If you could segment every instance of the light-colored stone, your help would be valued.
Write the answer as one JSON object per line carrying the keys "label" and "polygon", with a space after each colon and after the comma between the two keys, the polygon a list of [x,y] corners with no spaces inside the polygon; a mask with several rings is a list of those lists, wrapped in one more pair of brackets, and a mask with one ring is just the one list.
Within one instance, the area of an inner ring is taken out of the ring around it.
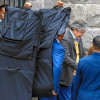
{"label": "light-colored stone", "polygon": [[90,26],[93,27],[100,27],[100,5],[92,4],[94,5],[87,4],[86,7],[87,11],[86,9],[86,20],[88,24],[89,28]]}
{"label": "light-colored stone", "polygon": [[33,97],[32,100],[38,100],[38,98],[37,97]]}
{"label": "light-colored stone", "polygon": [[64,2],[75,4],[84,4],[89,3],[93,3],[93,0],[61,0]]}
{"label": "light-colored stone", "polygon": [[74,22],[75,18],[75,12],[74,14],[75,5],[71,4],[65,4],[64,7],[67,8],[65,7],[70,7],[71,9],[71,14],[69,22],[69,25]]}
{"label": "light-colored stone", "polygon": [[61,0],[66,3],[79,4],[100,4],[100,0]]}
{"label": "light-colored stone", "polygon": [[75,16],[75,20],[80,19],[81,19],[85,20],[86,18],[86,6],[81,4],[76,4],[75,7],[74,12]]}
{"label": "light-colored stone", "polygon": [[4,4],[4,0],[0,0],[0,6]]}
{"label": "light-colored stone", "polygon": [[[51,8],[56,5],[56,3],[58,0],[44,0],[44,5],[43,8]],[[60,1],[60,0],[59,0]]]}
{"label": "light-colored stone", "polygon": [[[32,9],[51,8],[56,5],[56,3],[58,0],[25,0],[32,3]],[[59,1],[60,1],[60,0]]]}
{"label": "light-colored stone", "polygon": [[35,9],[37,10],[42,8],[42,6],[43,0],[39,1],[41,0],[25,0],[28,2],[32,3],[32,9],[36,10]]}
{"label": "light-colored stone", "polygon": [[100,35],[100,28],[95,28],[89,27],[91,28],[88,28],[86,32],[82,38],[83,40],[83,46],[88,49],[91,45],[92,43],[93,38],[97,35]]}

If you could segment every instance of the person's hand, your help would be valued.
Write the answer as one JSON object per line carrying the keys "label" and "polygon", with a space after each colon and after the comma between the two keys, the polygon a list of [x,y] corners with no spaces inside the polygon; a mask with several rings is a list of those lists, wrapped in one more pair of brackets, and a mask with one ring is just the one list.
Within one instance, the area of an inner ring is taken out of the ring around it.
{"label": "person's hand", "polygon": [[57,95],[54,91],[54,89],[52,92],[54,96],[58,96]]}
{"label": "person's hand", "polygon": [[64,9],[64,3],[60,1],[57,1],[56,6],[61,7],[61,5]]}
{"label": "person's hand", "polygon": [[2,14],[0,14],[0,18],[3,22],[5,14],[0,13]]}
{"label": "person's hand", "polygon": [[32,7],[31,3],[27,2],[24,4],[25,9],[26,8],[28,8]]}
{"label": "person's hand", "polygon": [[3,7],[0,12],[0,18],[3,22],[4,19],[5,13],[5,7]]}

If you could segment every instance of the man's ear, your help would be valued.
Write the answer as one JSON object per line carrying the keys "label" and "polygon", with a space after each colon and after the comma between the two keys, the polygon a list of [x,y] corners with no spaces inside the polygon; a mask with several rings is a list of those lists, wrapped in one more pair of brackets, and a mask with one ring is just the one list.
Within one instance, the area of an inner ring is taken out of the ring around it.
{"label": "man's ear", "polygon": [[92,45],[91,43],[91,48],[94,49],[93,43]]}

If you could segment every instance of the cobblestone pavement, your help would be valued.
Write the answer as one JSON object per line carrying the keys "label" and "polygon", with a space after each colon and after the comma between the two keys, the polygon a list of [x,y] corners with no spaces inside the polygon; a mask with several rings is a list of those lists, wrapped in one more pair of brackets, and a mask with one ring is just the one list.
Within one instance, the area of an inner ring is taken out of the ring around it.
{"label": "cobblestone pavement", "polygon": [[39,100],[37,99],[39,98],[36,97],[32,98],[32,100]]}

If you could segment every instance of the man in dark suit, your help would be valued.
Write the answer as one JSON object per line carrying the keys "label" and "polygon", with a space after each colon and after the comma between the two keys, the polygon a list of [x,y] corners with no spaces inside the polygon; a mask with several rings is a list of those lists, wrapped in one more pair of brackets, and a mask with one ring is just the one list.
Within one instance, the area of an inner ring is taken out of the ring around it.
{"label": "man in dark suit", "polygon": [[71,99],[73,100],[73,94],[74,78],[76,78],[72,76],[75,76],[75,70],[76,70],[79,59],[80,58],[84,57],[85,53],[83,49],[82,39],[81,38],[84,34],[86,30],[87,26],[85,21],[81,20],[77,20],[73,23],[72,23],[70,31],[69,29],[68,32],[66,32],[62,41],[61,42],[62,45],[65,49],[65,56],[63,65],[62,70],[62,74],[60,80],[60,91],[59,96],[60,100],[71,100]]}
{"label": "man in dark suit", "polygon": [[75,99],[73,100],[100,100],[100,35],[99,35],[93,38],[93,44],[91,45],[93,52],[92,54],[86,57],[80,59],[77,69],[76,77],[75,82],[75,93],[74,97]]}

